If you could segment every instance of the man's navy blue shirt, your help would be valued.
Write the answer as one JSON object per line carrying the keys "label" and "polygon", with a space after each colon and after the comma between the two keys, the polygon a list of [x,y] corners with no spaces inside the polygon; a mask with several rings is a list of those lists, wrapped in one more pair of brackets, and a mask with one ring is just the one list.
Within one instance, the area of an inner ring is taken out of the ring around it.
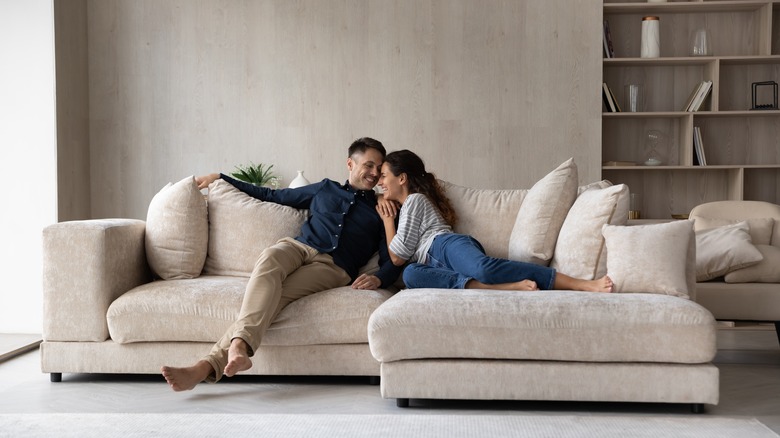
{"label": "man's navy blue shirt", "polygon": [[275,190],[246,183],[221,174],[221,178],[248,195],[259,200],[277,203],[299,209],[309,209],[309,216],[296,240],[332,256],[335,264],[345,270],[353,280],[357,278],[359,269],[367,263],[374,253],[379,252],[379,271],[374,274],[382,281],[381,287],[387,287],[396,280],[402,269],[392,264],[388,252],[383,222],[376,211],[377,200],[374,190],[355,190],[347,182],[343,185],[328,179],[299,188]]}

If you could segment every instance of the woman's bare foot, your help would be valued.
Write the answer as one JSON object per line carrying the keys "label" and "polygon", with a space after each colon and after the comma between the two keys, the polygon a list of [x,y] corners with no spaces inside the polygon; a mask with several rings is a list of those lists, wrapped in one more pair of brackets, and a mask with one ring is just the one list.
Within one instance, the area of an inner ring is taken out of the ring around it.
{"label": "woman's bare foot", "polygon": [[613,289],[613,283],[611,279],[606,275],[598,279],[592,280],[583,280],[584,286],[582,287],[582,291],[611,293]]}
{"label": "woman's bare foot", "polygon": [[240,338],[234,338],[231,342],[228,352],[228,362],[224,370],[224,376],[231,377],[239,372],[247,370],[252,367],[252,362],[248,354],[246,342]]}
{"label": "woman's bare foot", "polygon": [[517,281],[519,282],[496,284],[485,284],[471,278],[466,284],[465,289],[470,289],[504,290],[523,291],[535,291],[539,289],[535,281],[525,279],[527,280]]}
{"label": "woman's bare foot", "polygon": [[162,374],[171,388],[176,392],[194,389],[197,384],[205,380],[212,371],[211,365],[206,360],[201,360],[194,365],[189,367],[179,368],[175,367],[163,366],[161,369]]}

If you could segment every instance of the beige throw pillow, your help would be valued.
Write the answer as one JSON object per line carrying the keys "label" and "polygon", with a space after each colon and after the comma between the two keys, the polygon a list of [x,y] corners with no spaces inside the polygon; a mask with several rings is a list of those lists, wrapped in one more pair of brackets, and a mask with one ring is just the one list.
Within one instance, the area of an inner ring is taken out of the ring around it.
{"label": "beige throw pillow", "polygon": [[767,283],[780,283],[780,247],[768,245],[755,245],[756,249],[760,252],[763,257],[761,261],[751,266],[729,272],[725,276],[725,282],[730,283],[746,283],[750,282]]}
{"label": "beige throw pillow", "polygon": [[726,274],[734,270],[743,268],[757,263],[763,259],[761,252],[751,243],[748,224],[745,220],[737,223],[696,232],[697,261],[696,266],[696,278],[699,282],[709,280]]}
{"label": "beige throw pillow", "polygon": [[562,273],[573,277],[588,280],[601,277],[607,273],[607,256],[602,229],[605,224],[618,225],[625,225],[627,221],[629,202],[629,191],[627,185],[620,184],[603,189],[593,188],[584,191],[579,195],[568,213],[560,231],[550,266]]}
{"label": "beige throw pillow", "polygon": [[569,159],[539,181],[531,188],[520,206],[510,238],[508,254],[509,259],[547,265],[552,258],[559,233],[567,214],[577,195],[578,174],[576,165],[573,159]]}
{"label": "beige throw pillow", "polygon": [[716,218],[696,217],[694,220],[694,230],[698,232],[703,230],[715,228],[738,223],[744,221],[748,224],[751,241],[754,245],[769,245],[771,240],[775,220],[772,218],[753,218],[749,219],[735,220]]}
{"label": "beige throw pillow", "polygon": [[210,185],[208,194],[209,224],[208,256],[206,260],[204,272],[213,275],[249,276],[254,268],[254,264],[262,251],[284,237],[297,237],[306,218],[306,212],[271,202],[264,202],[250,197],[228,183],[220,179]]}
{"label": "beige throw pillow", "polygon": [[147,214],[145,240],[145,248],[148,262],[150,267],[156,275],[165,280],[195,278],[199,276],[203,268],[208,246],[208,218],[206,202],[198,188],[192,175],[174,184],[169,183],[156,194],[150,203]]}
{"label": "beige throw pillow", "polygon": [[676,221],[667,223],[646,225],[628,226],[605,225],[602,230],[605,240],[608,254],[607,263],[608,274],[614,283],[613,293],[654,293],[689,298],[687,267],[692,266],[687,263],[689,251],[695,251],[690,241],[694,238],[693,225],[690,221]]}

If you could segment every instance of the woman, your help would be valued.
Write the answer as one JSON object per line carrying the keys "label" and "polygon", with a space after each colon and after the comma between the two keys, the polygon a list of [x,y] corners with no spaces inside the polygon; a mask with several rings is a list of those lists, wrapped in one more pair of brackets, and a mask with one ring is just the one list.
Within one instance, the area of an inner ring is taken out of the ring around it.
{"label": "woman", "polygon": [[[393,263],[399,266],[407,262],[412,262],[404,271],[403,278],[406,285],[411,288],[490,289],[531,291],[556,289],[598,292],[611,292],[613,284],[608,276],[593,280],[577,279],[558,272],[552,268],[535,264],[488,257],[480,243],[471,236],[453,233],[452,228],[457,219],[455,212],[434,175],[426,171],[423,161],[415,154],[407,149],[388,154],[383,165],[378,185],[384,190],[384,199],[376,208],[384,222],[390,255]],[[395,226],[395,214],[399,215],[398,230]],[[394,202],[402,205],[399,212]]]}

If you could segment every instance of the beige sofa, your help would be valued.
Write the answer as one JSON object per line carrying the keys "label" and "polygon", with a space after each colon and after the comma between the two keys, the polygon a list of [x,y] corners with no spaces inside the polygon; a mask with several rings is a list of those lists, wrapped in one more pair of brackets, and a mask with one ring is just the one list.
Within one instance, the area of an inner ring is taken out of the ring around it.
{"label": "beige sofa", "polygon": [[[483,398],[626,401],[713,404],[718,402],[718,370],[710,362],[715,353],[715,331],[713,315],[687,297],[694,292],[692,226],[626,227],[628,188],[603,181],[578,188],[576,167],[570,159],[528,190],[476,190],[444,183],[461,219],[456,230],[476,236],[491,255],[548,264],[574,276],[593,279],[609,270],[619,293],[609,295],[571,292],[503,293],[446,290],[358,291],[343,286],[295,301],[280,312],[257,352],[250,374],[382,376],[381,396],[396,398]],[[161,365],[186,365],[202,357],[237,316],[246,280],[258,252],[281,237],[295,234],[306,212],[252,199],[220,180],[210,186],[207,205],[189,177],[160,191],[151,202],[147,220],[113,219],[66,222],[44,229],[44,341],[41,346],[43,370],[56,382],[65,373],[158,373]],[[643,242],[649,245],[646,250],[634,251]],[[487,328],[485,321],[503,325]]]}
{"label": "beige sofa", "polygon": [[704,230],[711,230],[717,227],[724,228],[741,221],[746,221],[751,244],[762,256],[758,261],[751,253],[735,254],[731,262],[724,265],[725,271],[721,270],[711,279],[698,282],[696,301],[712,312],[716,319],[731,321],[748,321],[773,322],[780,342],[780,205],[757,201],[719,201],[699,205],[692,210],[689,219],[693,221],[695,230],[700,233]]}

